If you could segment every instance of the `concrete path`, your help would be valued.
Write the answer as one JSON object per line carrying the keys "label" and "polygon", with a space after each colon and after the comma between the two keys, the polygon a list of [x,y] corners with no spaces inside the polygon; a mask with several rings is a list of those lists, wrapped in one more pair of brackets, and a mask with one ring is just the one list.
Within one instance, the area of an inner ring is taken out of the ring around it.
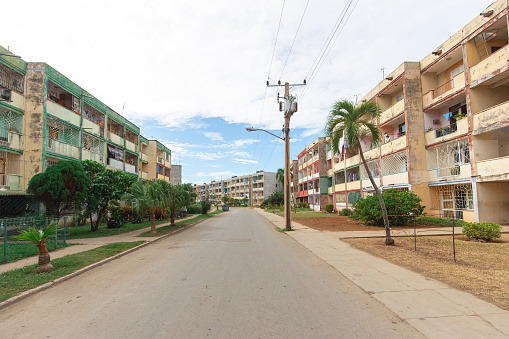
{"label": "concrete path", "polygon": [[[294,231],[285,233],[300,243],[379,301],[426,336],[432,338],[509,338],[509,312],[477,298],[470,294],[451,288],[444,284],[388,262],[359,250],[353,248],[348,244],[338,240],[338,232],[320,232],[292,221]],[[278,227],[284,228],[284,218],[260,209],[254,209]]]}
{"label": "concrete path", "polygon": [[[117,235],[93,238],[77,239],[70,239],[66,242],[75,244],[75,245],[63,248],[50,252],[51,259],[59,258],[68,255],[82,252],[102,246],[107,244],[121,242],[126,242],[143,241],[150,242],[155,241],[159,237],[137,237],[141,234],[150,230],[150,226],[145,228]],[[34,256],[19,260],[15,262],[0,265],[0,274],[10,270],[20,268],[38,263],[38,256]],[[170,225],[170,222],[161,224],[155,226],[158,228],[165,226]],[[185,218],[176,221],[181,221],[196,217],[196,214]]]}

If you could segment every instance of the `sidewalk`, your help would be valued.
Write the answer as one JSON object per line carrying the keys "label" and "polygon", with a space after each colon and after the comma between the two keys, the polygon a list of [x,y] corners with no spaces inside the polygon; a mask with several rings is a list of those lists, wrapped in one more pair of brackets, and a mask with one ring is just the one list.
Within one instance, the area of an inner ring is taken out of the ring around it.
{"label": "sidewalk", "polygon": [[[509,338],[509,312],[501,309],[468,293],[453,289],[444,284],[393,264],[353,248],[348,244],[338,240],[338,233],[355,233],[353,232],[323,232],[312,229],[292,221],[292,227],[294,231],[286,233],[372,296],[400,317],[429,338]],[[283,228],[285,221],[283,217],[255,208],[257,212],[278,227]],[[364,237],[369,233],[374,233],[377,237],[378,231],[374,232],[362,232]]]}
{"label": "sidewalk", "polygon": [[[128,242],[141,241],[152,242],[160,238],[158,237],[137,237],[142,233],[146,232],[150,230],[150,225],[148,227],[141,229],[117,235],[93,238],[75,239],[71,239],[67,240],[67,243],[71,243],[76,245],[63,248],[50,252],[51,259],[59,258],[68,255],[82,252],[102,246],[107,244],[121,242]],[[0,274],[10,270],[20,268],[38,263],[38,256],[33,256],[10,263],[7,263],[0,265]],[[170,222],[156,225],[157,228],[170,225]],[[194,217],[197,215],[193,215],[186,218],[180,219],[175,221],[183,221]]]}

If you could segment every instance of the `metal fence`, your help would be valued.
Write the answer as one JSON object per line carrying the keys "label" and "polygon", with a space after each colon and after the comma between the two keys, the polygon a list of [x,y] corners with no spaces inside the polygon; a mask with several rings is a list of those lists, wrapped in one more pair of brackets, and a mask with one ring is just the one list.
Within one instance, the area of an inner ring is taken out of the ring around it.
{"label": "metal fence", "polygon": [[43,231],[54,222],[58,225],[57,231],[54,236],[46,240],[47,247],[50,251],[66,245],[66,230],[67,216],[61,219],[37,217],[23,217],[21,218],[12,218],[0,219],[0,247],[3,258],[3,262],[12,262],[26,257],[38,255],[38,249],[32,242],[18,240],[14,236],[20,235],[22,231],[28,230],[31,226]]}

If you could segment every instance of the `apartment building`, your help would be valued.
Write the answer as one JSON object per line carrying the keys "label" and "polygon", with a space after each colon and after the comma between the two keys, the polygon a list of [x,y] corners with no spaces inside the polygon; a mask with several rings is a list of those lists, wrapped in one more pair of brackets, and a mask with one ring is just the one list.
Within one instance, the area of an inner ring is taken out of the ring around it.
{"label": "apartment building", "polygon": [[332,190],[328,189],[332,187],[332,168],[328,168],[328,158],[330,145],[327,138],[323,137],[319,137],[303,150],[298,156],[297,164],[298,166],[298,178],[297,203],[301,203],[305,202],[309,203],[310,207],[318,211],[324,210],[325,205],[333,202]]}
{"label": "apartment building", "polygon": [[182,165],[178,165],[172,164],[171,167],[171,183],[174,184],[182,184]]}
{"label": "apartment building", "polygon": [[[171,151],[156,140],[148,140],[140,135],[139,128],[52,67],[45,63],[28,63],[19,58],[2,55],[0,61],[0,217],[18,215],[23,213],[15,209],[25,208],[29,202],[25,192],[31,178],[59,161],[72,160],[94,160],[113,170],[120,170],[137,177],[148,179],[162,178],[170,182],[171,165]],[[0,53],[11,53],[0,46]]]}
{"label": "apartment building", "polygon": [[[428,214],[459,218],[468,221],[489,221],[503,223],[509,222],[509,196],[505,193],[509,188],[509,83],[508,6],[507,0],[499,0],[492,4],[478,16],[419,62],[404,62],[365,96],[361,101],[375,101],[383,110],[378,122],[384,139],[372,149],[370,135],[362,138],[361,145],[365,157],[377,184],[383,189],[393,188],[413,191],[421,197]],[[338,156],[332,158],[334,174],[334,202],[337,209],[350,206],[361,197],[373,193],[373,188],[361,163],[358,151],[345,145]]]}

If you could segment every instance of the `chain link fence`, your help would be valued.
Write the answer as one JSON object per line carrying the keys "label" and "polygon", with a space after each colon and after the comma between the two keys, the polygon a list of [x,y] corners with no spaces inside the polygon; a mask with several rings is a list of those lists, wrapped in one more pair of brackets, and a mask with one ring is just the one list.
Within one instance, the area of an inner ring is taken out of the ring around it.
{"label": "chain link fence", "polygon": [[12,262],[27,257],[38,255],[38,249],[33,243],[16,239],[15,236],[19,235],[23,231],[28,230],[31,226],[43,231],[53,223],[58,225],[57,231],[54,236],[46,240],[48,250],[51,251],[66,245],[67,217],[59,219],[39,217],[19,217],[17,218],[6,218],[0,220],[0,252],[3,260],[0,262]]}

